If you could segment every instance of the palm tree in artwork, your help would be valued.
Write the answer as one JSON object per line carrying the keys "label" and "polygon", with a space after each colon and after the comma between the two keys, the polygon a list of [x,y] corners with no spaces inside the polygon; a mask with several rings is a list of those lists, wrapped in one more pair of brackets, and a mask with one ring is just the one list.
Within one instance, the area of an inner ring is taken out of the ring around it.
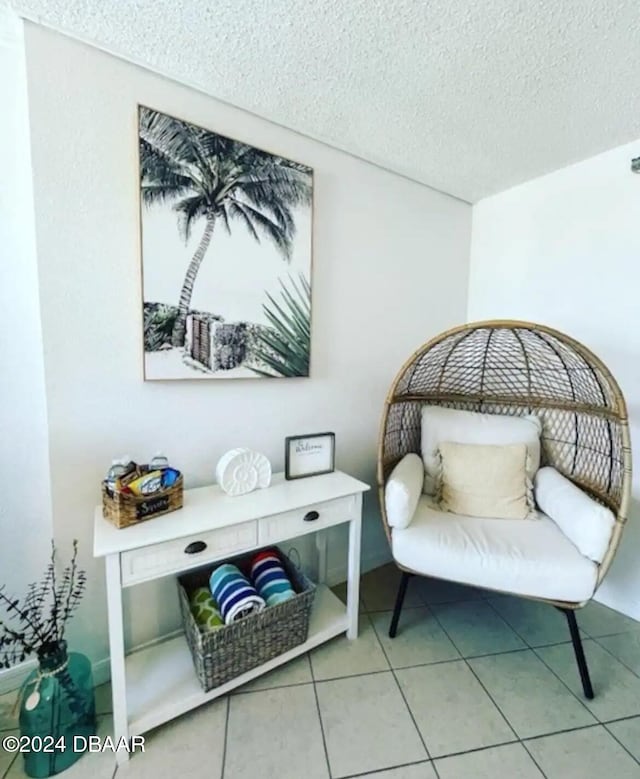
{"label": "palm tree in artwork", "polygon": [[210,245],[215,228],[220,224],[230,233],[233,222],[240,223],[259,243],[261,236],[273,242],[285,260],[289,261],[295,232],[293,209],[311,201],[311,170],[306,167],[145,107],[139,107],[139,122],[141,188],[143,203],[148,207],[157,204],[171,203],[178,217],[178,226],[185,240],[189,240],[194,224],[200,220],[205,225],[198,246],[187,268],[178,303],[178,312],[172,332],[172,346],[183,347],[185,342],[186,320],[198,271]]}

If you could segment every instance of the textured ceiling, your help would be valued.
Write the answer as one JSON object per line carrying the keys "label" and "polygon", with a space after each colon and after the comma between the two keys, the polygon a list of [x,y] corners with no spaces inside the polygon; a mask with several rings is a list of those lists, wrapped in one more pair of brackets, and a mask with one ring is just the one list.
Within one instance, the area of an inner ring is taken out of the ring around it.
{"label": "textured ceiling", "polygon": [[12,0],[19,14],[110,50],[280,124],[472,202],[523,181],[640,137],[640,2],[634,0],[353,0]]}

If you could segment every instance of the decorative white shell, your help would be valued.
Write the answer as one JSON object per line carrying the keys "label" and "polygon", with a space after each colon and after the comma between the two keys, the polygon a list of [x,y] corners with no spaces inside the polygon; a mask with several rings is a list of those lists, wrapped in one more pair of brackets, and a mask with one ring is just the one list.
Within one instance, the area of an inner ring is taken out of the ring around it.
{"label": "decorative white shell", "polygon": [[246,448],[236,448],[225,453],[220,459],[216,467],[216,477],[219,485],[228,495],[235,496],[247,494],[255,489],[268,487],[271,481],[271,465],[267,457],[259,453]]}

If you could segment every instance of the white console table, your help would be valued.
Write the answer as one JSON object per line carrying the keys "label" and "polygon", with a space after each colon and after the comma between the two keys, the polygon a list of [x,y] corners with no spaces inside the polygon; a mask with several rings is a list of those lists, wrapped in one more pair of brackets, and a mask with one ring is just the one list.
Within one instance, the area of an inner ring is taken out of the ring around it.
{"label": "white console table", "polygon": [[[286,482],[282,474],[275,475],[269,488],[238,497],[229,497],[216,486],[185,490],[183,509],[120,530],[103,518],[101,506],[95,509],[94,556],[105,557],[114,728],[116,740],[141,734],[262,674],[343,632],[351,639],[357,637],[358,619],[362,494],[370,487],[341,472]],[[323,533],[317,534],[319,580],[313,606],[307,640],[295,648],[207,693],[203,692],[194,670],[187,642],[183,635],[154,643],[146,648],[126,654],[124,646],[122,592],[123,588],[162,577],[176,574],[241,553],[341,524],[349,523],[347,607],[325,586],[326,564],[326,539]],[[119,762],[128,759],[128,752],[120,749],[117,754]]]}

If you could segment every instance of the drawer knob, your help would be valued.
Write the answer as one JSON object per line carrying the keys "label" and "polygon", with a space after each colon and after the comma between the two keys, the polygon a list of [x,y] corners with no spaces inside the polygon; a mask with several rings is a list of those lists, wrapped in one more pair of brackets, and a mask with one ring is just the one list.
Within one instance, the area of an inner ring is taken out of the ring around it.
{"label": "drawer knob", "polygon": [[207,548],[207,544],[203,541],[195,541],[190,543],[185,547],[184,552],[187,554],[195,554],[199,553],[203,551]]}
{"label": "drawer knob", "polygon": [[319,517],[319,512],[312,510],[307,513],[303,518],[304,521],[307,522],[313,521],[318,519]]}

